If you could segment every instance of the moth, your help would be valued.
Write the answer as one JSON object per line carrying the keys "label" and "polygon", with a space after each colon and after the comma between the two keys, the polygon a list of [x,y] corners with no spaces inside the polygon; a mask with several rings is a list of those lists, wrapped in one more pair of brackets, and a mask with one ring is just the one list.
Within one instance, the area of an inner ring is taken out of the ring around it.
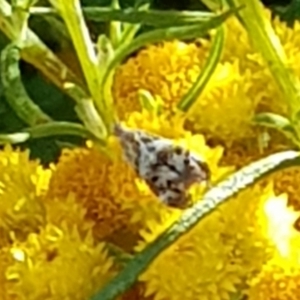
{"label": "moth", "polygon": [[153,193],[164,203],[169,206],[179,208],[183,208],[187,206],[189,201],[188,189],[195,183],[205,182],[209,183],[210,177],[210,170],[208,164],[200,159],[197,155],[182,147],[174,144],[171,140],[150,134],[142,130],[130,129],[124,127],[117,123],[114,127],[114,134],[118,139],[122,148],[124,158],[127,162],[134,169],[138,176],[144,180],[150,188]]}

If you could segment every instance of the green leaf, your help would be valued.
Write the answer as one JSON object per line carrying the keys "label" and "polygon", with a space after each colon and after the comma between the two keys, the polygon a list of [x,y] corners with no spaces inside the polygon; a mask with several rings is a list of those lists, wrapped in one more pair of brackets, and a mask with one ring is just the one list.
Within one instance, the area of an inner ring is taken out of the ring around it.
{"label": "green leaf", "polygon": [[28,128],[23,129],[22,132],[15,133],[11,134],[0,134],[0,145],[11,143],[12,144],[22,143],[30,139],[34,139],[55,136],[67,136],[65,135],[81,137],[81,138],[88,139],[97,140],[90,132],[85,129],[82,125],[70,122],[49,122],[51,123],[42,124],[38,125]]}
{"label": "green leaf", "polygon": [[108,64],[111,59],[113,58],[114,52],[113,46],[110,40],[105,34],[102,34],[98,37],[96,46],[97,48],[98,67],[100,71],[101,76],[102,75]]}
{"label": "green leaf", "polygon": [[157,104],[155,99],[149,91],[142,89],[141,88],[138,92],[139,100],[140,104],[143,109],[145,109],[149,111],[155,111],[157,107]]}
{"label": "green leaf", "polygon": [[180,26],[184,25],[193,24],[209,20],[211,17],[215,17],[217,14],[209,12],[187,11],[177,11],[171,10],[165,11],[161,10],[137,10],[133,9],[117,10],[111,10],[103,8],[97,7],[85,7],[83,11],[87,19],[99,22],[116,20],[128,23],[148,25],[156,27]]}
{"label": "green leaf", "polygon": [[105,128],[101,118],[99,115],[93,102],[91,99],[84,99],[84,97],[80,103],[79,101],[75,107],[75,110],[78,116],[82,121],[87,129],[91,132],[97,137],[100,142],[105,143],[105,141],[107,137],[107,132],[106,128]]}
{"label": "green leaf", "polygon": [[[39,70],[53,83],[77,102],[84,98],[88,98],[87,90],[85,86],[68,68],[63,62],[59,60],[55,54],[49,49],[33,31],[27,28],[26,33],[26,45],[23,45],[21,52],[22,59],[23,59],[34,66]],[[0,29],[9,39],[14,40],[17,38],[15,32],[12,20],[12,7],[4,0],[0,0]],[[80,95],[80,97],[76,96]]]}
{"label": "green leaf", "polygon": [[138,279],[138,278],[161,252],[168,247],[198,224],[200,220],[211,213],[220,205],[228,200],[242,190],[258,181],[267,175],[279,170],[294,166],[300,166],[300,153],[295,151],[286,151],[280,153],[274,154],[253,163],[243,168],[209,190],[197,204],[183,212],[180,218],[168,229],[157,238],[157,239],[141,252],[134,257],[119,274],[106,285],[96,296],[92,297],[92,300],[113,300],[132,286]]}
{"label": "green leaf", "polygon": [[[132,8],[120,10],[116,9],[101,7],[83,7],[82,10],[87,20],[98,22],[102,22],[117,21],[127,23],[148,25],[156,27],[181,26],[191,24],[195,24],[206,21],[218,15],[217,14],[210,12],[187,11],[161,10],[145,10],[149,6],[145,3],[139,8],[141,9]],[[29,11],[34,15],[42,14],[47,15],[52,15],[57,13],[54,9],[34,7]]]}
{"label": "green leaf", "polygon": [[51,121],[51,118],[47,115],[32,101],[27,93],[25,88],[23,85],[19,68],[20,53],[20,49],[13,43],[7,46],[2,50],[1,57],[1,64],[0,68],[2,85],[4,90],[5,99],[21,120],[22,120],[27,124],[33,126],[37,124],[44,123]]}
{"label": "green leaf", "polygon": [[[142,25],[142,21],[141,23],[133,24],[127,23],[123,23],[123,27],[124,27],[121,40],[120,41],[119,45],[122,45],[123,43],[127,43],[132,41],[135,36],[140,29]],[[137,6],[133,9],[137,12],[147,12],[150,6],[150,1],[147,1],[147,3],[143,3],[143,5],[135,5]]]}
{"label": "green leaf", "polygon": [[21,133],[5,134],[0,134],[0,145],[12,144],[16,144],[25,142],[26,141],[30,138],[30,134],[29,134],[25,132],[19,132]]}
{"label": "green leaf", "polygon": [[30,134],[30,138],[40,138],[54,136],[71,135],[80,137],[84,138],[95,139],[95,138],[85,127],[80,124],[69,122],[57,121],[59,122],[52,122],[45,124],[43,124],[28,128],[23,130],[25,132]]}
{"label": "green leaf", "polygon": [[214,39],[206,62],[203,68],[196,81],[192,87],[189,91],[181,100],[178,104],[178,108],[186,113],[188,111],[200,95],[204,89],[214,72],[220,59],[223,47],[224,41],[224,30],[222,26],[220,26],[217,31],[217,33]]}
{"label": "green leaf", "polygon": [[299,145],[300,143],[297,132],[295,129],[294,125],[292,124],[290,120],[280,115],[272,113],[261,113],[256,115],[253,119],[253,123],[257,125],[264,126],[270,128],[279,130],[281,132],[296,145]]}
{"label": "green leaf", "polygon": [[253,122],[254,122],[259,125],[263,125],[271,128],[280,129],[284,129],[290,130],[290,127],[292,127],[292,125],[289,119],[280,115],[272,113],[259,113],[253,118]]}

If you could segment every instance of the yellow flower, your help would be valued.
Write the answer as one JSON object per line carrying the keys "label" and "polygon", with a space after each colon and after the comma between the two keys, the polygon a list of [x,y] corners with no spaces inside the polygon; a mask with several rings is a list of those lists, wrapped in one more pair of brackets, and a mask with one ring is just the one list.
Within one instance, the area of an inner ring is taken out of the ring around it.
{"label": "yellow flower", "polygon": [[248,71],[244,72],[239,65],[239,58],[236,58],[233,63],[228,63],[219,64],[215,72],[202,95],[195,101],[197,101],[189,113],[188,124],[194,131],[206,133],[209,138],[220,140],[230,145],[232,141],[238,140],[246,137],[250,138],[254,136],[254,132],[250,124],[261,96],[259,92],[255,93],[251,93],[251,78],[252,74]]}
{"label": "yellow flower", "polygon": [[[276,243],[269,237],[267,227],[269,218],[263,207],[275,198],[271,186],[264,188],[257,185],[246,190],[202,220],[192,229],[159,255],[139,279],[146,284],[145,296],[154,294],[154,299],[192,299],[230,299],[231,293],[237,293],[240,286],[246,285],[247,281],[260,271],[264,264],[276,251]],[[160,209],[160,220],[147,220],[146,227],[140,229],[142,239],[136,248],[138,252],[152,241],[178,218],[178,212]]]}
{"label": "yellow flower", "polygon": [[[27,240],[22,243],[16,242],[6,252],[7,257],[12,261],[9,267],[0,271],[5,273],[7,283],[6,286],[6,295],[10,295],[13,299],[23,300],[28,299],[34,300],[55,299],[59,300],[70,299],[87,300],[115,275],[113,259],[107,255],[104,244],[95,244],[90,232],[85,238],[81,238],[75,225],[71,231],[62,224],[60,227],[49,225],[38,234],[33,233],[29,235]],[[0,294],[4,294],[3,289]]]}
{"label": "yellow flower", "polygon": [[7,255],[7,251],[10,249],[6,246],[7,247],[2,246],[0,250],[0,288],[1,292],[0,297],[1,300],[10,300],[9,296],[6,292],[7,282],[5,271],[8,268],[12,261],[11,257]]}
{"label": "yellow flower", "polygon": [[266,263],[259,274],[249,281],[250,287],[248,294],[249,296],[249,300],[269,300],[273,299],[280,300],[293,300],[298,298],[297,296],[299,287],[300,277],[300,233],[293,228],[293,224],[299,213],[295,213],[292,209],[287,208],[287,197],[283,195],[279,198],[274,198],[273,200],[266,204],[265,208],[269,221],[266,228],[270,237],[276,245],[276,252],[272,259]]}
{"label": "yellow flower", "polygon": [[[246,31],[236,18],[229,18],[225,23],[227,33],[222,57],[211,79],[203,92],[198,98],[196,104],[188,116],[187,123],[190,129],[204,133],[207,137],[220,140],[229,144],[234,141],[244,138],[248,138],[256,135],[250,122],[256,111],[270,111],[285,114],[287,108],[273,77],[261,56],[252,46]],[[174,108],[179,101],[189,90],[201,71],[208,52],[210,51],[211,41],[201,39],[200,43],[186,43],[179,41],[166,42],[156,45],[152,45],[140,51],[135,57],[131,58],[119,68],[114,79],[113,92],[119,114],[123,119],[132,111],[141,109],[138,98],[138,90],[142,89],[147,90],[156,97],[161,98],[166,109]],[[297,63],[299,59],[299,38],[300,22],[296,22],[294,28],[290,28],[284,23],[276,19],[271,21],[271,12],[266,9],[265,14],[272,24],[282,43],[288,58],[287,67],[293,69],[297,75],[300,75],[300,69]],[[211,36],[215,34],[213,30]]]}
{"label": "yellow flower", "polygon": [[273,263],[267,263],[264,267],[260,275],[251,282],[252,286],[250,289],[248,299],[251,300],[274,300],[272,299],[281,300],[298,300],[298,293],[300,286],[300,269],[298,265],[296,268],[290,265],[287,269],[286,266],[279,266]]}
{"label": "yellow flower", "polygon": [[70,229],[75,225],[78,229],[79,233],[83,236],[93,228],[95,222],[86,218],[87,209],[84,206],[79,200],[77,200],[74,194],[70,193],[65,198],[61,199],[62,198],[49,199],[48,197],[44,199],[44,203],[46,211],[46,215],[47,223],[53,224],[57,226],[62,223]]}
{"label": "yellow flower", "polygon": [[29,151],[13,151],[11,147],[7,146],[4,150],[0,152],[0,166],[1,170],[0,175],[0,231],[3,230],[8,233],[11,231],[20,238],[25,238],[28,233],[37,230],[39,226],[43,224],[45,220],[45,209],[42,202],[42,198],[48,186],[49,178],[51,174],[49,171],[45,170],[39,165],[38,161],[29,160]]}
{"label": "yellow flower", "polygon": [[281,170],[277,172],[272,176],[274,180],[275,190],[279,193],[287,193],[289,197],[288,200],[290,205],[292,205],[295,209],[299,210],[300,208],[300,201],[299,197],[300,189],[300,175],[299,168],[295,167],[291,168],[289,168],[285,170]]}
{"label": "yellow flower", "polygon": [[113,88],[113,92],[117,110],[122,118],[126,118],[130,112],[140,109],[137,90],[142,89],[149,91],[154,96],[160,96],[164,102],[165,107],[169,108],[174,106],[174,103],[178,103],[181,97],[188,91],[192,84],[196,79],[204,62],[204,58],[205,54],[200,47],[193,43],[189,44],[177,41],[171,42],[163,42],[158,45],[151,45],[138,53],[136,57],[130,59],[118,69],[115,76]]}
{"label": "yellow flower", "polygon": [[[272,75],[260,54],[255,50],[250,41],[247,32],[236,18],[229,18],[225,23],[228,33],[225,40],[221,62],[228,62],[233,63],[238,58],[240,67],[242,74],[249,72],[251,73],[251,78],[249,81],[249,95],[251,95],[259,98],[260,103],[259,110],[267,111],[271,111],[283,114],[287,113],[287,108],[285,99],[282,99],[280,91]],[[273,17],[271,11],[268,9],[264,9],[265,16],[271,24],[281,43],[286,54],[287,61],[284,61],[286,67],[293,71],[299,78],[300,74],[300,68],[298,62],[300,58],[300,38],[299,40],[300,25],[300,21],[295,21],[293,27],[289,27],[286,23],[281,21],[279,17]],[[207,52],[210,46],[210,42],[204,42],[204,46]]]}
{"label": "yellow flower", "polygon": [[[142,89],[147,90],[152,94],[161,98],[166,110],[174,109],[181,99],[190,89],[200,73],[208,51],[192,43],[188,44],[178,41],[164,43],[156,46],[152,45],[138,53],[136,57],[130,59],[117,70],[113,88],[116,106],[121,117],[126,118],[130,112],[140,109],[138,97],[138,91]],[[239,65],[239,58],[230,63],[219,64],[211,80],[206,87],[202,95],[197,99],[197,103],[189,114],[188,120],[189,128],[206,133],[215,138],[219,138],[224,141],[251,135],[250,121],[254,114],[255,108],[259,100],[260,94],[257,90],[255,94],[249,94],[250,83],[252,74],[248,72],[242,72]]]}
{"label": "yellow flower", "polygon": [[123,227],[126,222],[127,217],[120,208],[124,195],[132,196],[136,194],[136,189],[134,185],[134,176],[133,172],[122,159],[119,147],[114,138],[110,140],[110,148],[115,154],[114,160],[110,160],[106,155],[101,152],[97,146],[89,144],[87,148],[78,148],[71,150],[64,150],[57,165],[53,169],[53,175],[50,182],[49,191],[47,197],[49,199],[59,199],[66,201],[70,192],[74,195],[76,201],[80,203],[86,211],[85,218],[87,222],[94,222],[93,231],[98,240],[108,236],[115,231]]}

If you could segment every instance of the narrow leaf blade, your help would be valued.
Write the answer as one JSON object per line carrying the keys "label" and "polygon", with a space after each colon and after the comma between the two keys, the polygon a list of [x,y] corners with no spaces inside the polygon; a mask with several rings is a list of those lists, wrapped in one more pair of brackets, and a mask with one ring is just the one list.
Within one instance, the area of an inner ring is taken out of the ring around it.
{"label": "narrow leaf blade", "polygon": [[1,53],[1,63],[0,68],[1,76],[1,80],[4,91],[5,99],[21,120],[22,120],[27,124],[33,126],[37,124],[46,123],[51,121],[51,118],[40,109],[40,107],[33,102],[27,93],[25,88],[22,82],[21,75],[19,68],[20,53],[20,49],[13,43],[7,46]]}
{"label": "narrow leaf blade", "polygon": [[274,129],[278,130],[294,143],[295,145],[299,145],[300,142],[298,136],[297,131],[296,131],[294,126],[289,119],[286,118],[280,115],[272,113],[261,113],[256,115],[253,119],[254,124]]}
{"label": "narrow leaf blade", "polygon": [[186,112],[189,110],[204,89],[214,72],[220,59],[223,47],[224,41],[224,30],[222,26],[220,26],[214,39],[206,62],[203,68],[196,81],[190,90],[181,100],[178,105],[178,108],[183,111]]}

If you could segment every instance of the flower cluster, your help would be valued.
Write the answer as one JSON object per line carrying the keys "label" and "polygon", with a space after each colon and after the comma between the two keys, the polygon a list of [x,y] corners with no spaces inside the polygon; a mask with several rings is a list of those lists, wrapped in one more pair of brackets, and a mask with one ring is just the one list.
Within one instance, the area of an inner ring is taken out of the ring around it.
{"label": "flower cluster", "polygon": [[67,299],[71,298],[78,299],[87,299],[112,277],[116,271],[116,265],[113,258],[109,255],[106,244],[94,238],[91,225],[85,218],[86,212],[84,207],[80,205],[74,193],[67,194],[62,200],[58,197],[49,198],[49,181],[52,176],[52,170],[43,168],[37,161],[30,160],[28,151],[13,151],[11,147],[6,147],[0,154],[0,163],[2,171],[0,177],[0,203],[1,219],[0,230],[1,234],[0,253],[0,286],[1,292],[0,299]]}
{"label": "flower cluster", "polygon": [[[57,164],[45,169],[36,161],[29,160],[29,153],[7,147],[0,152],[0,299],[12,299],[16,300],[69,299],[87,300],[117,274],[124,262],[122,256],[138,253],[154,240],[180,216],[183,210],[166,205],[124,159],[122,145],[115,135],[108,140],[108,152],[88,141],[85,147],[63,150]],[[257,132],[251,124],[251,119],[261,108],[285,113],[277,94],[277,87],[259,54],[254,51],[243,28],[236,19],[229,19],[225,24],[227,32],[223,55],[210,81],[190,112],[184,114],[175,108],[196,80],[205,62],[211,41],[202,40],[192,43],[173,41],[147,47],[119,67],[114,78],[113,92],[117,110],[123,124],[129,128],[141,130],[168,139],[173,143],[198,155],[209,167],[213,184],[221,180],[237,168],[261,155],[255,136]],[[287,206],[290,201],[298,208],[299,198],[298,169],[276,173],[276,175],[243,191],[211,214],[159,255],[141,276],[137,285],[120,299],[192,300],[196,299],[225,300],[240,296],[250,300],[269,299],[283,300],[296,299],[300,272],[300,233],[293,227],[300,214]],[[300,58],[299,22],[291,30],[275,18],[273,25],[285,48],[292,68],[300,76],[300,67],[296,63]],[[147,109],[140,104],[139,95],[141,89],[149,92],[163,105],[159,111]],[[206,187],[195,185],[189,191],[192,204],[200,201]],[[272,140],[268,151],[273,152],[279,145]]]}

